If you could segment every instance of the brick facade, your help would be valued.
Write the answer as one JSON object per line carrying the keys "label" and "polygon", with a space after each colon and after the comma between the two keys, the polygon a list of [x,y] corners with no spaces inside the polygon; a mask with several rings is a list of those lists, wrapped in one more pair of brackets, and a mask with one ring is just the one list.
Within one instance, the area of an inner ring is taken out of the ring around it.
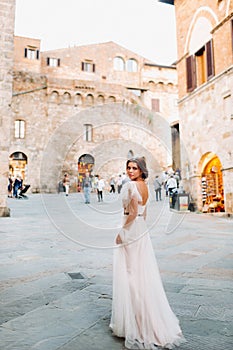
{"label": "brick facade", "polygon": [[[177,63],[179,98],[180,133],[181,139],[181,156],[183,180],[185,188],[190,192],[199,209],[199,210],[216,211],[220,211],[220,202],[224,203],[226,213],[233,213],[233,90],[233,44],[232,39],[233,1],[201,0],[193,1],[181,0],[175,1],[177,29],[178,58]],[[191,91],[187,91],[187,64],[186,60],[192,54],[195,60],[197,85]],[[211,69],[206,44],[209,40],[213,44],[213,74],[206,79],[206,72]],[[211,192],[211,182],[215,182],[216,190]],[[209,163],[213,166],[207,171]],[[216,163],[220,167],[218,171]]]}

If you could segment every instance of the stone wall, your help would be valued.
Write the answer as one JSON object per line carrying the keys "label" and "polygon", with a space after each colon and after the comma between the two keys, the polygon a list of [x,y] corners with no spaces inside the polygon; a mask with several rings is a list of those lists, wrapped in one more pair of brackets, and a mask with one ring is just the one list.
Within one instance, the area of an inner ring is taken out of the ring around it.
{"label": "stone wall", "polygon": [[[233,1],[214,1],[210,0],[204,1],[200,0],[191,2],[186,0],[175,1],[176,11],[178,46],[178,60],[177,67],[178,73],[179,105],[181,145],[182,152],[181,157],[183,182],[186,189],[191,194],[199,209],[202,210],[202,197],[201,178],[204,165],[203,160],[210,154],[216,155],[219,159],[222,165],[222,169],[224,192],[225,211],[229,213],[233,213],[233,203],[232,199],[233,193],[233,174],[232,170],[233,164],[233,76],[232,35],[232,23]],[[212,37],[214,52],[214,76],[199,85],[191,92],[187,92],[186,81],[186,57],[194,52],[193,47],[200,48],[206,43],[205,38],[206,33],[203,26],[208,23],[210,27],[208,40]],[[205,31],[200,32],[198,38],[198,32],[201,28]]]}
{"label": "stone wall", "polygon": [[10,131],[12,122],[10,104],[11,106],[12,90],[12,80],[13,58],[13,38],[14,28],[15,6],[15,0],[0,0],[0,41],[0,135],[1,133],[0,142],[0,216],[10,216],[9,210],[7,207],[7,187],[8,181],[9,159]]}

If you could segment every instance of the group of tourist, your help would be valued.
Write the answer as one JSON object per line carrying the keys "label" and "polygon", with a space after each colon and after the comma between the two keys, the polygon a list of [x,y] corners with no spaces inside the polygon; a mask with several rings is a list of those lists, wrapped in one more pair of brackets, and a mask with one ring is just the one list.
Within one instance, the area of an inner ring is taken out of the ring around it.
{"label": "group of tourist", "polygon": [[15,178],[11,175],[9,175],[8,180],[8,198],[18,198],[19,195],[19,191],[22,190],[23,186],[23,180],[21,176],[19,175],[18,174]]}

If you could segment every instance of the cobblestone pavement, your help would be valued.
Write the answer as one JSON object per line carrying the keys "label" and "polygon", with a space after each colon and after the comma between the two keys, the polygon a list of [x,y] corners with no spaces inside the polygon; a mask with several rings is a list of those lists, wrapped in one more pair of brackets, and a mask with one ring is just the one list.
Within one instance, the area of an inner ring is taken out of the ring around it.
{"label": "cobblestone pavement", "polygon": [[[11,218],[0,218],[1,250],[0,260],[1,266],[0,298],[1,306],[0,350],[121,350],[125,348],[123,340],[112,336],[108,326],[111,308],[111,297],[113,240],[120,226],[120,197],[115,194],[105,194],[104,203],[98,203],[96,195],[92,194],[91,205],[85,204],[81,193],[65,197],[61,194],[35,195],[29,194],[28,200],[9,199]],[[167,198],[159,202],[155,202],[151,194],[147,221],[168,299],[181,324],[187,342],[178,348],[182,350],[233,350],[233,220],[216,214],[180,213],[170,212]]]}

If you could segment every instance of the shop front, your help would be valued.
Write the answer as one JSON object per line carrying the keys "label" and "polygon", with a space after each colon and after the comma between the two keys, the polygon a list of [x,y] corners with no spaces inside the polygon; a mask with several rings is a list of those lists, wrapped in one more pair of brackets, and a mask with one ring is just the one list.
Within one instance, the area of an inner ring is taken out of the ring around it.
{"label": "shop front", "polygon": [[22,152],[15,152],[11,154],[9,158],[9,172],[12,177],[20,176],[24,181],[24,182],[28,180],[26,179],[27,175],[27,156]]}
{"label": "shop front", "polygon": [[201,180],[202,180],[202,212],[206,213],[215,212],[225,212],[224,199],[224,191],[222,171],[222,165],[219,159],[216,155],[210,154],[206,158],[203,163],[204,167],[203,168]]}
{"label": "shop front", "polygon": [[83,155],[79,157],[78,164],[78,189],[77,187],[78,192],[80,192],[82,188],[82,183],[83,179],[87,173],[92,177],[94,175],[92,175],[94,164],[94,158],[92,155],[88,154],[83,154]]}

